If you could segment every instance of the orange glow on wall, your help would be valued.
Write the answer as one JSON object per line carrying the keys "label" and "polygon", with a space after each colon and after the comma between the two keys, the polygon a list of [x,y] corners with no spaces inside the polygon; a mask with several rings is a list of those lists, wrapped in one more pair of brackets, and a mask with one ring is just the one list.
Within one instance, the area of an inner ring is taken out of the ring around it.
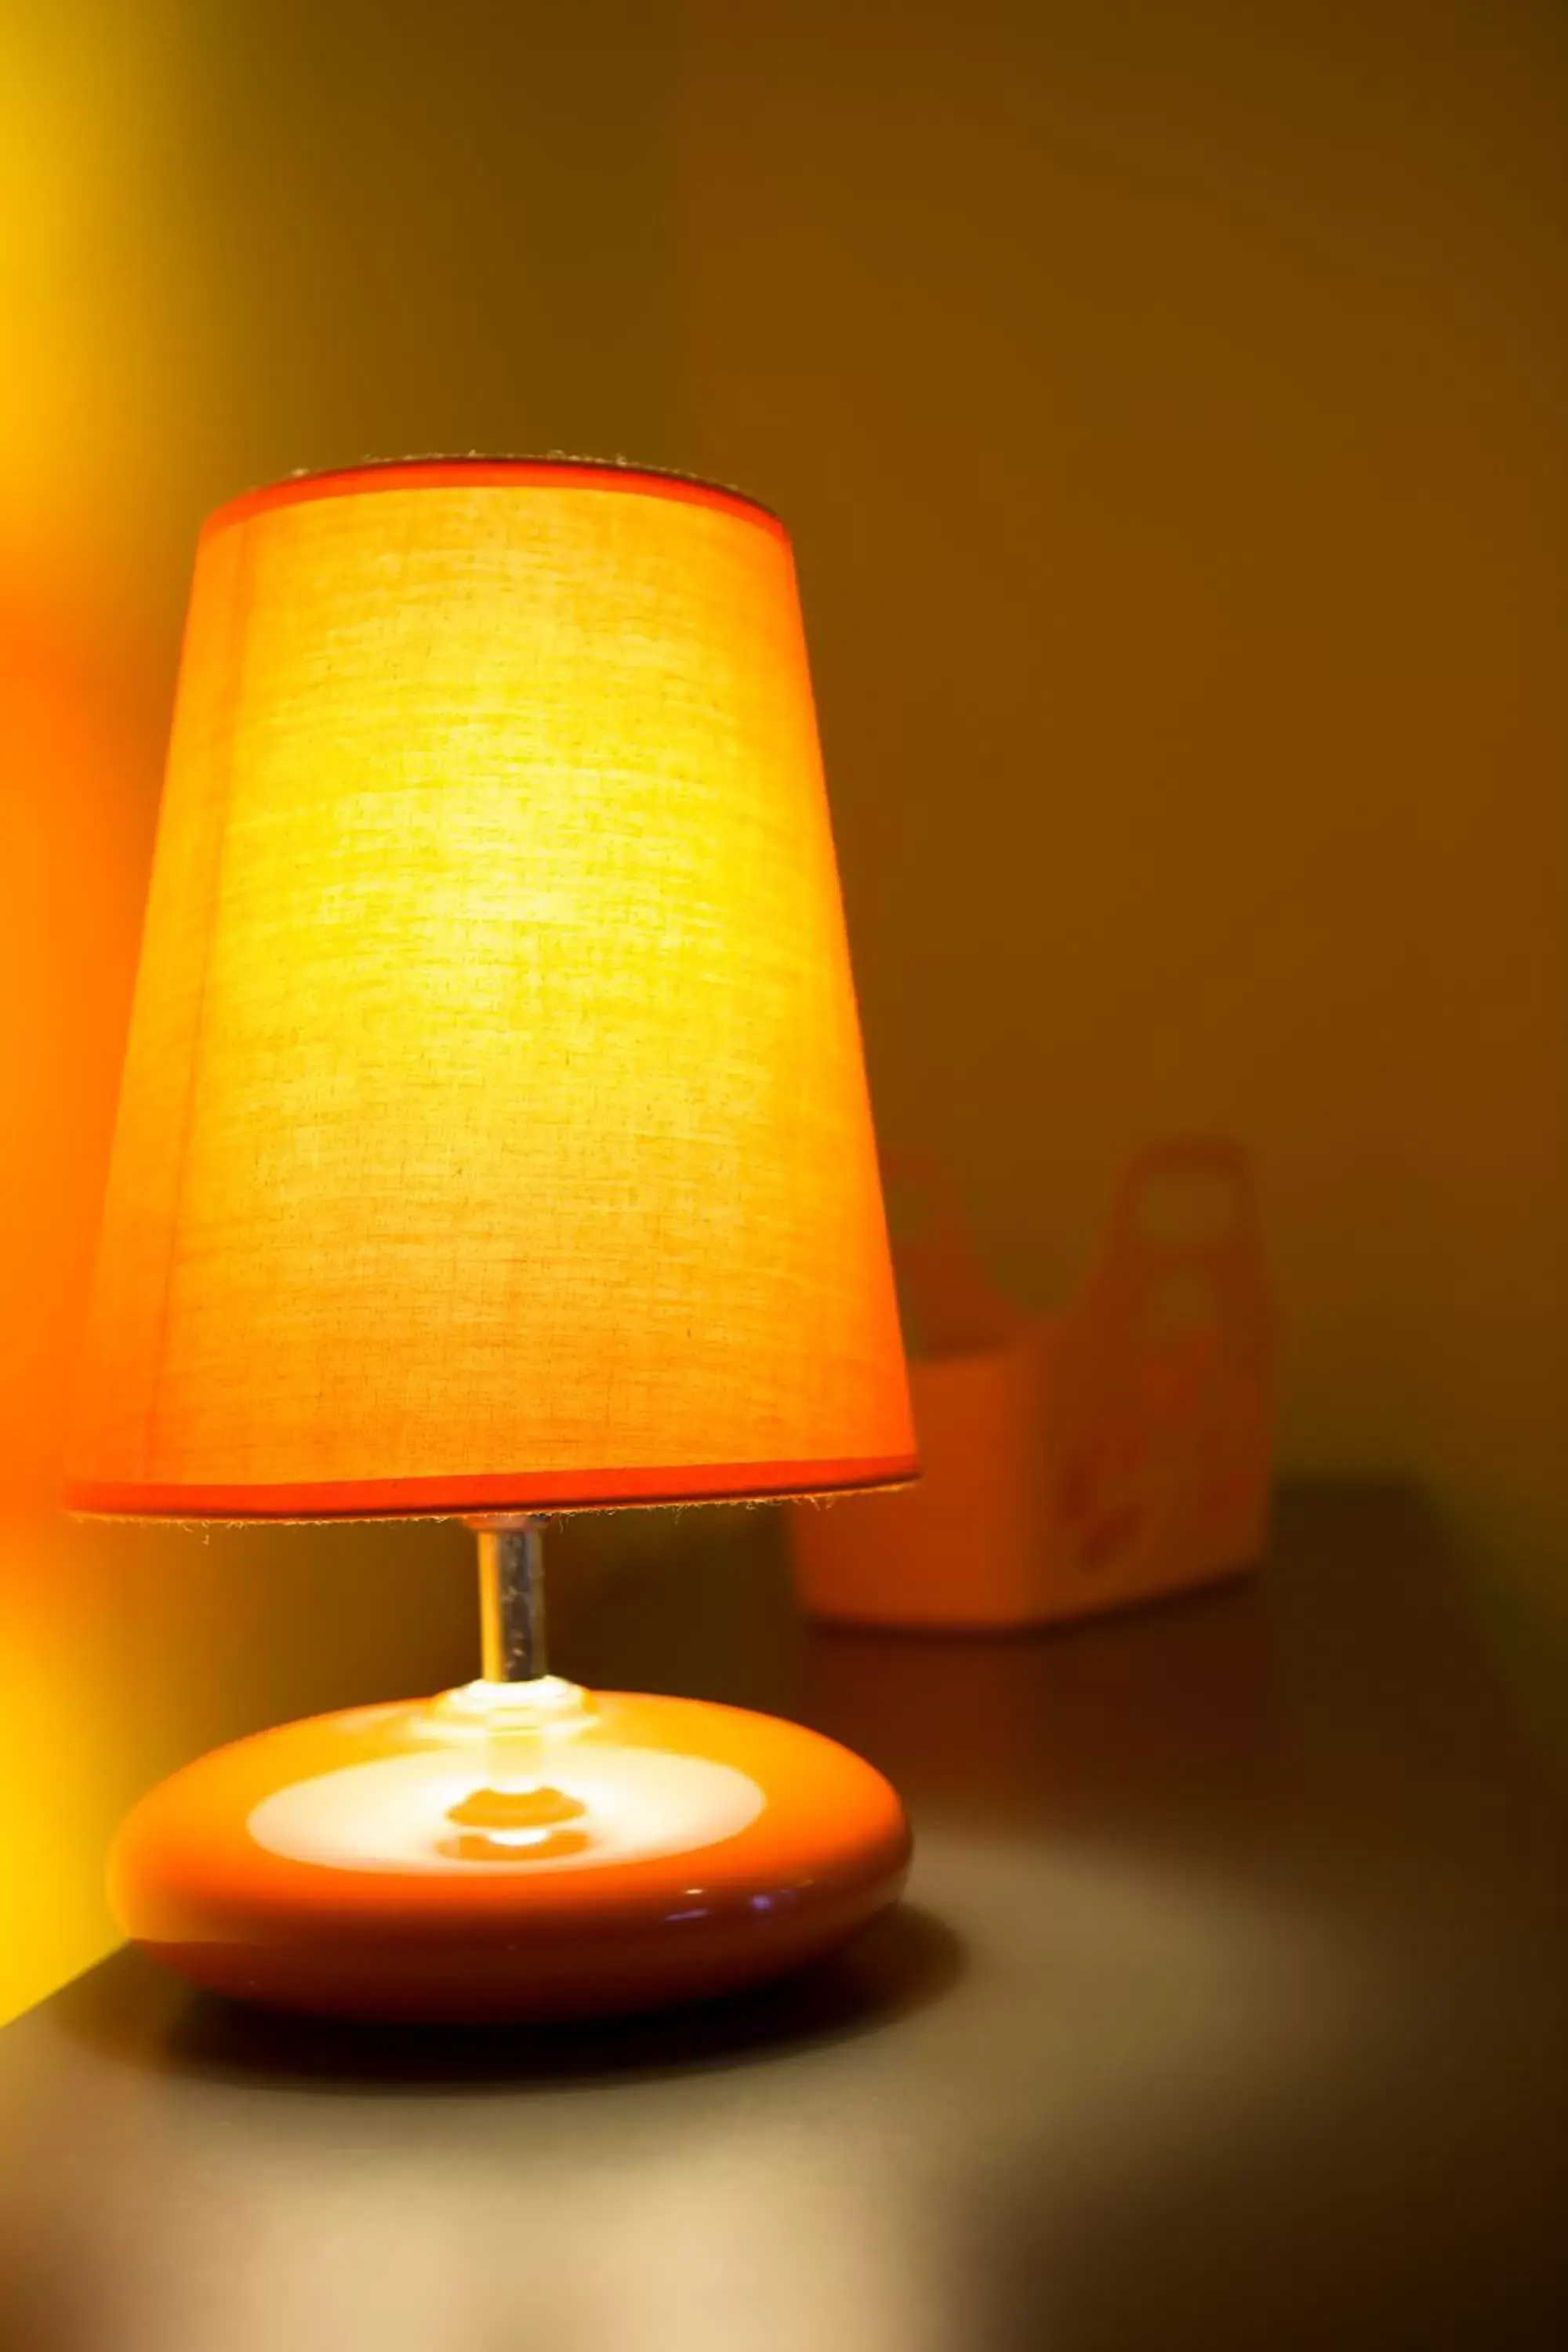
{"label": "orange glow on wall", "polygon": [[212,519],[199,554],[90,1331],[72,1499],[84,1507],[172,1515],[308,1515],[596,1503],[812,1490],[889,1481],[913,1467],[903,1364],[792,562],[783,528],[749,502],[665,478],[568,466],[458,464],[362,469],[243,499]]}

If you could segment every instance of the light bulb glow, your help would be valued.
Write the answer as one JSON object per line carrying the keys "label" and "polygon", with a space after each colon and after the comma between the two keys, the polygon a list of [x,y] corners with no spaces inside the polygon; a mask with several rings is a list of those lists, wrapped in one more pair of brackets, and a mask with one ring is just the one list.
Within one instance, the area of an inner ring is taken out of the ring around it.
{"label": "light bulb glow", "polygon": [[793,562],[783,529],[746,501],[616,469],[455,463],[281,485],[215,516],[199,551],[84,1370],[70,1497],[77,1508],[189,1517],[304,1517],[583,1507],[818,1491],[900,1481],[915,1468],[901,1345]]}

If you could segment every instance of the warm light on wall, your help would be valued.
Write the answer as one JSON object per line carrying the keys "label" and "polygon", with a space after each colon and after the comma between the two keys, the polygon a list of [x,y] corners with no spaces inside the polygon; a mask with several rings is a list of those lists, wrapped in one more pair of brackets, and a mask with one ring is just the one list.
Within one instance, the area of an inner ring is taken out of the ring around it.
{"label": "warm light on wall", "polygon": [[[1420,38],[1411,12],[1285,8],[1267,39],[1234,5],[1169,39],[1157,13],[909,10],[895,46],[828,7],[687,6],[678,55],[654,9],[602,56],[591,11],[515,11],[432,75],[426,14],[388,0],[369,76],[346,11],[198,12],[182,1],[40,0],[0,14],[0,583],[16,714],[47,762],[0,774],[30,805],[0,874],[7,1139],[0,1235],[8,1282],[6,1476],[39,1491],[59,1450],[58,1385],[90,1241],[192,532],[226,487],[379,447],[628,446],[773,487],[801,536],[874,1078],[886,1126],[952,1150],[997,1259],[1040,1301],[1057,1295],[1116,1160],[1144,1136],[1197,1118],[1244,1135],[1263,1162],[1290,1338],[1283,1439],[1295,1466],[1408,1466],[1481,1533],[1519,1595],[1524,1662],[1563,1642],[1568,1496],[1560,1424],[1568,1299],[1561,1230],[1568,1149],[1557,1084],[1564,981],[1563,723],[1554,685],[1562,327],[1561,17],[1543,8],[1457,11]],[[106,1823],[153,1771],[264,1717],[415,1682],[467,1636],[467,1593],[443,1616],[411,1533],[308,1537],[145,1535],[163,1638],[133,1690],[121,1671],[133,1603],[118,1544],[0,1527],[0,1869],[11,1892],[0,2007],[34,1997],[110,1940],[96,1889]],[[345,1552],[399,1594],[373,1661]],[[24,1759],[67,1706],[85,1742],[38,1790]],[[45,733],[100,741],[80,766],[44,751]],[[25,715],[68,678],[70,704]]]}

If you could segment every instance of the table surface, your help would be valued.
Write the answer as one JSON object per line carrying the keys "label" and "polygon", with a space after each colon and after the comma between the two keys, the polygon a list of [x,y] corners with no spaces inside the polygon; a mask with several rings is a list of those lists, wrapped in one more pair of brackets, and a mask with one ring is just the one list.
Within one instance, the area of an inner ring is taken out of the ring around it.
{"label": "table surface", "polygon": [[855,1744],[894,1776],[910,1802],[919,1848],[908,1902],[838,1959],[772,1991],[663,2019],[550,2032],[401,2035],[273,2021],[190,1996],[132,1953],[114,1958],[0,2035],[0,2346],[13,2352],[1142,2352],[1568,2345],[1568,1871],[1562,1824],[1495,1680],[1452,1567],[1418,1502],[1399,1489],[1310,1489],[1286,1501],[1264,1578],[1096,1627],[1009,1641],[806,1633],[793,1625],[781,1580],[700,1543],[580,1612],[569,1668],[794,1712]]}

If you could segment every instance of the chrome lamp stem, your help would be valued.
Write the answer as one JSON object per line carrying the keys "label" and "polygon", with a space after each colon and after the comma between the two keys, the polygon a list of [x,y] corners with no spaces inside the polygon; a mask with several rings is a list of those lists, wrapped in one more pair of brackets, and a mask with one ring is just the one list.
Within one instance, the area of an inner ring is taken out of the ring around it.
{"label": "chrome lamp stem", "polygon": [[470,1520],[478,1544],[480,1597],[482,1676],[489,1684],[520,1684],[538,1681],[547,1675],[542,1526],[538,1519],[527,1517]]}

